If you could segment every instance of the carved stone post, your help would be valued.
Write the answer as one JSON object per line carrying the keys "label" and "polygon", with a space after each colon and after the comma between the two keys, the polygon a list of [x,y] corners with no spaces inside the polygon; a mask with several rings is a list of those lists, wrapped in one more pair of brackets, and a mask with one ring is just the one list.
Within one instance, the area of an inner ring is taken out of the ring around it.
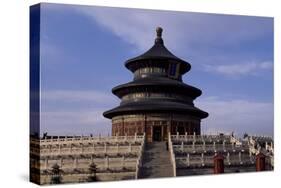
{"label": "carved stone post", "polygon": [[230,159],[230,153],[228,151],[227,156],[227,162],[229,166],[231,164]]}
{"label": "carved stone post", "polygon": [[242,164],[243,164],[241,153],[240,150],[238,155],[239,159],[239,163]]}
{"label": "carved stone post", "polygon": [[105,141],[104,146],[104,153],[107,153],[107,145]]}
{"label": "carved stone post", "polygon": [[215,153],[216,151],[216,142],[214,140],[213,145],[213,149]]}
{"label": "carved stone post", "polygon": [[204,155],[204,153],[202,153],[201,156],[201,165],[204,166],[205,166]]}
{"label": "carved stone post", "polygon": [[188,152],[186,160],[188,168],[190,165],[190,156]]}
{"label": "carved stone post", "polygon": [[48,158],[46,158],[45,161],[45,166],[44,164],[46,171],[48,168]]}
{"label": "carved stone post", "polygon": [[78,164],[78,159],[75,157],[73,161],[73,168],[76,169]]}
{"label": "carved stone post", "polygon": [[203,151],[206,152],[206,144],[204,139],[203,144]]}
{"label": "carved stone post", "polygon": [[125,156],[122,156],[122,169],[126,168],[125,167]]}
{"label": "carved stone post", "polygon": [[109,158],[110,157],[106,156],[105,161],[105,165],[106,169],[109,169]]}
{"label": "carved stone post", "polygon": [[128,152],[132,152],[132,147],[131,143],[129,143]]}

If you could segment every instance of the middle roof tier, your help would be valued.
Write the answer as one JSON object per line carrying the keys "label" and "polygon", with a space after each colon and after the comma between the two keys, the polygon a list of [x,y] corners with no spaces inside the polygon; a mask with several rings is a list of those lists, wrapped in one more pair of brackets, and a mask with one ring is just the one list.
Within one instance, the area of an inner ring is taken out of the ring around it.
{"label": "middle roof tier", "polygon": [[171,79],[164,77],[146,77],[144,78],[138,79],[128,83],[117,86],[112,89],[112,93],[121,98],[125,95],[129,94],[133,92],[144,92],[149,91],[154,92],[152,91],[170,92],[182,94],[192,98],[193,100],[202,94],[201,90],[197,88],[184,83],[180,81]]}

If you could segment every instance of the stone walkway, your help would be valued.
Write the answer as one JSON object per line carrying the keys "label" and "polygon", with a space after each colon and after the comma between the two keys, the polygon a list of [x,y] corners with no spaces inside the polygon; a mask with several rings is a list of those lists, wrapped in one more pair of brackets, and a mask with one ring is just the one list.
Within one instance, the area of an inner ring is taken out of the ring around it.
{"label": "stone walkway", "polygon": [[173,175],[173,168],[170,159],[169,151],[167,150],[166,149],[166,142],[154,142],[152,143],[147,143],[145,147],[143,162],[143,165],[140,172],[140,178],[149,178],[168,177],[172,177]]}

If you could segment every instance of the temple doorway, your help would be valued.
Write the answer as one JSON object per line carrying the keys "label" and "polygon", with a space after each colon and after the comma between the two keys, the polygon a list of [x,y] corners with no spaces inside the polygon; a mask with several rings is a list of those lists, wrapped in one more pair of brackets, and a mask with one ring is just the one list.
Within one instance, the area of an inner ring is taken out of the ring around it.
{"label": "temple doorway", "polygon": [[162,127],[160,126],[153,126],[153,141],[162,141]]}

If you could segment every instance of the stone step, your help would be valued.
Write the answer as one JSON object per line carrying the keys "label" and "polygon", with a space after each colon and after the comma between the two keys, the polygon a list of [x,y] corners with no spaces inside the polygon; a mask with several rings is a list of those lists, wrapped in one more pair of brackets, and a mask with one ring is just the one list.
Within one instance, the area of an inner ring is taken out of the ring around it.
{"label": "stone step", "polygon": [[170,154],[166,147],[166,142],[152,142],[154,143],[150,143],[146,144],[142,164],[143,164],[141,169],[140,170],[140,178],[148,178],[167,177],[172,177],[173,175],[173,167],[170,160]]}

